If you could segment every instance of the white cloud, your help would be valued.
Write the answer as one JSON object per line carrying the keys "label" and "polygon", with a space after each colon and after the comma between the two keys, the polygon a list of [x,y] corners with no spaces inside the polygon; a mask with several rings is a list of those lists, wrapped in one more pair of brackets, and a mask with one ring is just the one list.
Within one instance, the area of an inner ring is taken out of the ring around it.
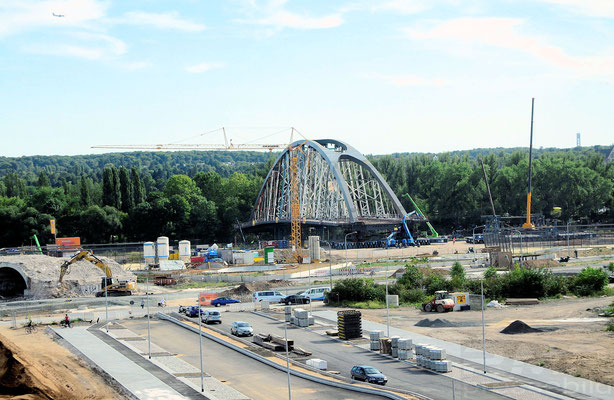
{"label": "white cloud", "polygon": [[149,62],[140,61],[138,62],[130,62],[122,65],[125,69],[133,71],[134,70],[138,70],[146,68],[151,67],[152,64]]}
{"label": "white cloud", "polygon": [[36,54],[59,55],[81,58],[91,60],[100,60],[113,58],[125,54],[127,50],[126,44],[119,39],[103,34],[94,34],[82,32],[74,34],[71,38],[67,39],[68,43],[57,43],[57,42],[27,46],[23,50]]}
{"label": "white cloud", "polygon": [[304,13],[289,11],[285,8],[287,0],[270,0],[263,3],[253,1],[248,1],[245,5],[243,11],[249,18],[236,20],[237,22],[267,26],[274,28],[274,32],[286,28],[307,30],[320,29],[325,29],[337,27],[343,24],[342,12],[330,13],[325,15],[315,16]]}
{"label": "white cloud", "polygon": [[[0,1],[0,18],[2,22],[0,25],[0,37],[41,28],[68,27],[74,27],[85,26],[105,16],[108,3],[94,0],[58,0],[36,1]],[[64,14],[62,18],[54,17],[52,13],[59,14]]]}
{"label": "white cloud", "polygon": [[268,25],[280,28],[291,28],[308,30],[311,29],[324,29],[337,27],[343,24],[343,20],[340,15],[335,14],[318,17],[313,17],[290,12],[283,10],[279,10],[266,17],[257,20],[256,23],[262,25]]}
{"label": "white cloud", "polygon": [[567,8],[575,12],[594,17],[614,18],[614,1],[610,0],[541,0],[549,3],[556,4]]}
{"label": "white cloud", "polygon": [[136,25],[148,25],[163,29],[171,29],[194,32],[204,30],[206,27],[202,24],[197,23],[181,18],[177,12],[161,13],[151,13],[136,11],[133,11],[124,13],[123,17],[117,18],[112,20],[113,22],[118,23]]}
{"label": "white cloud", "polygon": [[513,18],[503,18],[488,17],[484,18],[459,18],[435,23],[429,28],[425,29],[407,28],[402,30],[412,39],[423,42],[429,40],[447,40],[467,42],[472,45],[484,45],[508,49],[529,54],[554,66],[572,70],[583,75],[607,75],[612,76],[614,72],[614,57],[610,55],[602,56],[573,56],[568,54],[561,48],[547,43],[542,39],[527,35],[521,32],[524,25],[524,20]]}
{"label": "white cloud", "polygon": [[368,73],[361,76],[365,78],[370,79],[380,80],[396,86],[434,86],[439,87],[447,85],[447,82],[441,79],[437,78],[427,78],[415,75],[390,75],[375,73]]}
{"label": "white cloud", "polygon": [[209,71],[213,69],[221,68],[225,66],[223,63],[214,63],[204,62],[194,65],[185,67],[185,71],[192,73],[201,73]]}

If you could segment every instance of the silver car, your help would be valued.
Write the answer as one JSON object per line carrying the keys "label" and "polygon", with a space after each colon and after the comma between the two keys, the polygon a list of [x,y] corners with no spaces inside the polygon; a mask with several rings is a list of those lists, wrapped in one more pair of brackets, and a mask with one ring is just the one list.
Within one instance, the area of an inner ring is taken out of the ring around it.
{"label": "silver car", "polygon": [[221,315],[219,311],[211,310],[207,310],[202,313],[201,317],[201,321],[207,324],[217,323],[221,324],[222,320],[221,319]]}
{"label": "silver car", "polygon": [[231,334],[237,336],[252,336],[253,334],[253,330],[249,323],[241,321],[236,321],[232,323],[231,330]]}

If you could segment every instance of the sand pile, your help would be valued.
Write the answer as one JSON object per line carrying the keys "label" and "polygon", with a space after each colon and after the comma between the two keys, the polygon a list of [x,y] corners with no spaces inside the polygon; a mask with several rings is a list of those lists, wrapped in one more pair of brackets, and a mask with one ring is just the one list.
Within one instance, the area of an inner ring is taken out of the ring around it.
{"label": "sand pile", "polygon": [[525,323],[519,320],[516,320],[506,327],[499,333],[510,334],[521,334],[526,333],[543,332],[543,330],[531,327]]}
{"label": "sand pile", "polygon": [[221,296],[235,296],[248,295],[254,292],[260,291],[267,290],[273,287],[286,286],[292,286],[293,283],[283,280],[273,280],[269,281],[265,281],[249,283],[243,283],[231,289],[224,291],[219,294]]}
{"label": "sand pile", "polygon": [[450,321],[443,319],[439,319],[431,320],[427,319],[423,319],[421,320],[415,324],[415,326],[422,327],[444,328],[447,327],[455,327],[458,325]]}
{"label": "sand pile", "polygon": [[[21,255],[17,256],[6,256],[0,257],[0,268],[6,267],[15,269],[28,279],[29,298],[69,297],[90,296],[100,289],[101,279],[105,275],[103,271],[87,260],[81,260],[70,265],[67,273],[64,277],[62,285],[58,285],[60,273],[60,266],[69,259],[42,255]],[[121,280],[136,280],[135,275],[130,272],[124,271],[118,263],[111,259],[104,257],[99,257],[110,269],[114,278]]]}

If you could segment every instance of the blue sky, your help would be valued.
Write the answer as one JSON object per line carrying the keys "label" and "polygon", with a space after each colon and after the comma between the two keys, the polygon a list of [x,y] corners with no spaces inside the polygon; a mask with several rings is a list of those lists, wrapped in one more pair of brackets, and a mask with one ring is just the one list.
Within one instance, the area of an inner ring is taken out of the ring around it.
{"label": "blue sky", "polygon": [[364,153],[375,154],[412,151],[436,152],[481,147],[528,146],[531,96],[536,98],[534,146],[575,147],[576,133],[582,132],[582,145],[614,144],[614,0],[506,0],[258,1],[254,0],[194,1],[2,0],[0,6],[0,126],[1,156],[102,153],[90,147],[97,144],[222,143],[219,131],[203,136],[198,135],[225,126],[235,143],[246,142],[288,142],[291,125],[310,139],[331,138],[347,141]]}

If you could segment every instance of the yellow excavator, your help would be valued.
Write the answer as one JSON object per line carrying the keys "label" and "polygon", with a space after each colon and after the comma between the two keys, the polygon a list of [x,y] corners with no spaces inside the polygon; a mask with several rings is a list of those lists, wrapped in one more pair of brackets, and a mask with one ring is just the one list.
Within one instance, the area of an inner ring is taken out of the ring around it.
{"label": "yellow excavator", "polygon": [[136,282],[132,281],[119,281],[113,278],[111,269],[109,268],[107,264],[97,257],[89,250],[81,250],[70,259],[61,265],[60,272],[59,283],[61,283],[65,275],[68,271],[70,265],[83,259],[89,261],[105,273],[106,277],[102,277],[101,284],[101,290],[95,294],[98,298],[105,296],[105,290],[108,296],[131,296],[136,289]]}

